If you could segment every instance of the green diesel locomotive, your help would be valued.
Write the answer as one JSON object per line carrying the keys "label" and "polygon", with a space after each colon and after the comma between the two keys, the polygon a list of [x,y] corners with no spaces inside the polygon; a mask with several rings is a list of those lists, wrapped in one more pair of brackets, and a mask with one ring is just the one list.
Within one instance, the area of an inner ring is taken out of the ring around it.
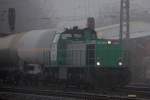
{"label": "green diesel locomotive", "polygon": [[86,83],[91,84],[95,86],[121,86],[127,84],[129,81],[129,72],[128,67],[126,63],[125,51],[123,49],[122,45],[118,40],[114,40],[98,39],[95,31],[91,28],[79,29],[76,27],[72,28],[74,29],[67,29],[63,32],[61,33],[57,33],[54,38],[53,45],[52,43],[51,60],[51,66],[55,66],[55,69],[59,68],[59,71],[55,71],[58,76],[56,75],[59,79],[66,80],[72,83],[77,82]]}

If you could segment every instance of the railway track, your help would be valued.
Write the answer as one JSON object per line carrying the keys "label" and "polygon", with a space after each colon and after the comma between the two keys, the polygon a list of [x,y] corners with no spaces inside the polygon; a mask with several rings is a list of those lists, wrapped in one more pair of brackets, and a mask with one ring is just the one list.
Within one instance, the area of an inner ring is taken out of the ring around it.
{"label": "railway track", "polygon": [[26,94],[35,95],[50,96],[60,97],[73,98],[84,100],[149,100],[148,98],[146,99],[147,98],[138,97],[132,94],[130,96],[128,93],[124,93],[122,94],[115,92],[117,93],[104,93],[106,94],[102,93],[82,92],[64,91],[62,90],[51,90],[39,89],[35,89],[29,88],[31,89],[25,88],[18,88],[6,87],[2,87],[4,88],[0,88],[0,92],[11,93],[19,93]]}
{"label": "railway track", "polygon": [[119,90],[125,92],[129,94],[134,94],[140,97],[146,97],[150,98],[150,86],[148,86],[144,84],[132,84],[128,85],[125,87]]}

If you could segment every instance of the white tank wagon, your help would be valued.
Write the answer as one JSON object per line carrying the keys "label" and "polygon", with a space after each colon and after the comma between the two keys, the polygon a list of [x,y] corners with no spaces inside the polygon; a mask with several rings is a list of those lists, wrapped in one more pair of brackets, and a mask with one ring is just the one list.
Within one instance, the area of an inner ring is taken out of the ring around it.
{"label": "white tank wagon", "polygon": [[[34,30],[32,31],[31,31],[23,33],[18,33],[3,37],[0,37],[0,63],[1,67],[5,67],[7,66],[6,65],[10,67],[16,66],[19,64],[20,68],[23,63],[30,64],[45,65],[50,65],[50,61],[51,55],[50,56],[51,47],[55,34],[55,30]],[[5,66],[3,66],[4,64]]]}

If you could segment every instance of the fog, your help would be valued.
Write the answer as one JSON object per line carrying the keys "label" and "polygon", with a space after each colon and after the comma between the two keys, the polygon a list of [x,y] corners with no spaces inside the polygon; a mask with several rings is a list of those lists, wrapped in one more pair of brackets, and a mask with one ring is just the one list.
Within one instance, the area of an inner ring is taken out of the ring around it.
{"label": "fog", "polygon": [[[119,22],[120,0],[0,0],[0,32],[9,32],[8,23],[8,19],[7,14],[8,16],[7,9],[11,7],[17,8],[16,9],[16,31],[19,32],[36,29],[59,28],[63,28],[65,27],[77,25],[81,27],[85,27],[85,25],[87,17],[95,17],[96,21],[96,27],[100,27],[119,23]],[[149,5],[150,1],[148,0],[131,0],[131,19],[134,20],[138,20],[149,21],[150,9]]]}
{"label": "fog", "polygon": [[[107,30],[100,30],[99,33],[105,34],[104,38],[108,37],[112,37],[116,38],[119,34],[119,28],[120,6],[120,0],[0,0],[0,33],[4,32],[5,33],[10,32],[8,22],[8,8],[15,8],[16,10],[16,17],[15,32],[23,32],[25,31],[41,29],[62,28],[73,26],[85,27],[86,25],[86,19],[89,17],[94,17],[96,20],[96,28],[100,28],[106,26],[104,27],[111,25],[117,26],[118,27],[113,27],[109,29],[105,28]],[[150,70],[148,64],[149,66],[150,52],[149,54],[150,45],[149,47],[150,37],[148,37],[150,33],[149,27],[150,25],[150,0],[130,0],[131,2],[130,9],[131,21],[133,21],[130,26],[131,26],[131,38],[135,38],[131,41],[131,53],[130,55],[132,60],[131,69],[132,70],[134,75],[133,78],[134,79],[142,80],[146,78],[150,80]],[[147,39],[144,38],[147,36]],[[138,37],[142,37],[142,39],[140,38]],[[139,78],[136,77],[138,76]]]}

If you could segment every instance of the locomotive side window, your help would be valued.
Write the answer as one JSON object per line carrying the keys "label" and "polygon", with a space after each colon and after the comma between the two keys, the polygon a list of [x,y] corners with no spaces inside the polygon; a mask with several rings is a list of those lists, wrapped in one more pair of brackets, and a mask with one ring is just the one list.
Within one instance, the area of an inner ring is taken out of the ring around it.
{"label": "locomotive side window", "polygon": [[63,34],[62,36],[62,40],[63,39],[71,38],[73,36],[70,34]]}
{"label": "locomotive side window", "polygon": [[82,34],[74,34],[74,37],[77,38],[82,38]]}

